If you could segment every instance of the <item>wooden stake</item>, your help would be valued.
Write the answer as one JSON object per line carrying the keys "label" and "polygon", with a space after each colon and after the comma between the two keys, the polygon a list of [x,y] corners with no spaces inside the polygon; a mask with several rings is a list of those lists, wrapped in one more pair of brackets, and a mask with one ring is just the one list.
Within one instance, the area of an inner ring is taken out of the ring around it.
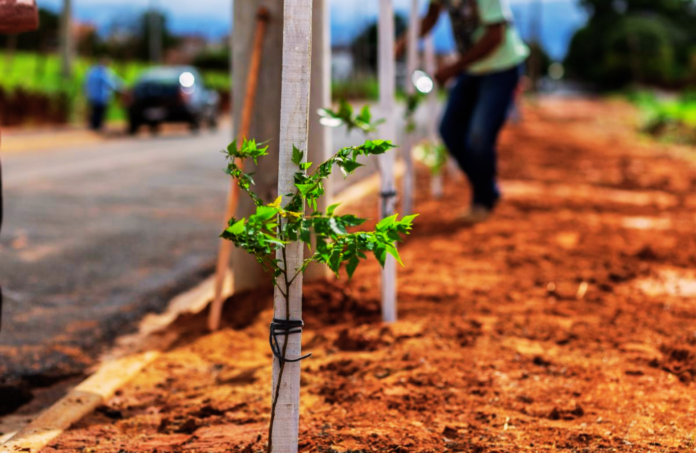
{"label": "wooden stake", "polygon": [[[407,38],[407,58],[406,91],[408,95],[414,95],[416,90],[411,80],[411,77],[415,71],[419,69],[418,52],[418,42],[420,31],[420,21],[418,7],[418,0],[411,0],[411,5]],[[413,203],[415,179],[415,169],[412,154],[412,149],[416,142],[415,137],[416,131],[412,131],[405,140],[404,146],[401,148],[404,161],[406,165],[406,172],[402,181],[403,186],[402,190],[403,194],[402,203],[402,214],[409,215],[413,213]]]}
{"label": "wooden stake", "polygon": [[[315,113],[320,109],[329,107],[331,103],[331,59],[330,0],[313,0],[312,81],[311,87],[308,153],[308,160],[317,164],[325,161],[332,156],[332,129],[320,124],[320,117]],[[317,263],[312,263],[305,272],[305,279],[309,281],[328,278],[332,274],[328,266]],[[324,182],[324,195],[318,202],[317,210],[324,211],[333,204],[334,186],[333,177]]]}
{"label": "wooden stake", "polygon": [[[283,195],[295,192],[294,176],[298,169],[292,161],[293,145],[304,152],[304,161],[307,157],[309,108],[312,50],[312,0],[285,0],[284,8],[282,92],[281,99],[281,118],[278,193]],[[287,362],[282,367],[278,359],[273,359],[273,372],[272,399],[277,401],[272,416],[274,420],[269,442],[271,451],[275,453],[296,453],[298,449],[300,380],[300,363]],[[274,318],[282,320],[302,320],[302,274],[287,286],[284,281],[279,281],[274,294]],[[276,255],[291,277],[303,265],[303,243],[295,242],[288,245]],[[301,357],[301,333],[283,336],[285,358],[294,359]],[[284,197],[284,204],[290,201],[289,197]],[[283,293],[288,296],[287,301]]]}
{"label": "wooden stake", "polygon": [[[258,78],[262,56],[264,38],[267,24],[270,19],[269,11],[264,7],[260,7],[257,16],[257,25],[254,38],[253,50],[248,73],[247,86],[238,138],[238,143],[248,137],[254,110]],[[209,329],[214,331],[219,328],[223,303],[222,291],[225,279],[229,271],[229,262],[233,245],[231,241],[221,240],[220,243],[215,278],[215,294],[209,315],[208,324]],[[225,227],[231,217],[233,217],[237,209],[239,201],[239,188],[235,181],[231,178],[224,221]],[[236,163],[241,166],[241,162]]]}
{"label": "wooden stake", "polygon": [[[393,115],[395,104],[395,90],[394,35],[395,30],[393,5],[392,0],[380,0],[378,58],[379,64],[380,110],[386,120],[381,129],[381,139],[395,140],[396,136],[395,125]],[[396,190],[394,174],[395,154],[391,152],[378,156],[379,169],[381,176],[381,200],[380,213],[382,218],[388,217],[394,214],[396,201]],[[396,260],[388,254],[382,276],[382,298],[383,320],[387,322],[393,322],[397,320],[396,301]]]}
{"label": "wooden stake", "polygon": [[[427,107],[428,105],[428,126],[427,131],[428,135],[428,139],[433,145],[439,142],[438,131],[438,108],[437,89],[434,89],[428,96]],[[434,38],[431,33],[425,40],[424,52],[425,66],[426,72],[432,77],[436,73],[437,69]],[[441,198],[443,194],[443,172],[447,170],[443,167],[440,172],[432,177],[431,184],[431,188],[432,196],[437,199]]]}

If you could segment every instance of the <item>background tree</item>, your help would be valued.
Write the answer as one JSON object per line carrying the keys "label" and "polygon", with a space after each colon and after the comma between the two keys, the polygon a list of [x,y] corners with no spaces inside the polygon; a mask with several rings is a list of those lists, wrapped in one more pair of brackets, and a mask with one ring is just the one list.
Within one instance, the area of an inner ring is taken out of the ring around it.
{"label": "background tree", "polygon": [[[366,27],[354,40],[351,47],[355,68],[359,72],[363,73],[376,74],[377,70],[377,55],[378,29],[377,20]],[[396,14],[395,19],[396,37],[401,35],[407,30],[407,20],[402,15]]]}
{"label": "background tree", "polygon": [[573,36],[565,63],[570,75],[590,82],[604,89],[619,88],[631,83],[665,85],[684,85],[689,79],[696,50],[696,4],[691,0],[580,0],[591,15],[587,24]]}

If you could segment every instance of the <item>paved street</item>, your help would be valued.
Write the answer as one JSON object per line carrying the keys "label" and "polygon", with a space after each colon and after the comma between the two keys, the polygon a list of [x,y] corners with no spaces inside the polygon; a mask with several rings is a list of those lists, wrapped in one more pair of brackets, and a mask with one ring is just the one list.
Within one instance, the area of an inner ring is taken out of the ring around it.
{"label": "paved street", "polygon": [[183,133],[165,137],[110,140],[105,143],[9,154],[3,158],[5,180],[6,222],[0,242],[0,272],[5,293],[4,321],[0,339],[0,374],[11,377],[19,375],[40,381],[80,371],[104,342],[117,335],[148,311],[161,309],[173,294],[193,284],[212,269],[228,178],[222,171],[224,159],[219,150],[226,145],[229,129],[213,133],[205,132],[196,137]]}
{"label": "paved street", "polygon": [[[52,145],[45,143],[37,149],[9,153],[3,156],[5,195],[5,224],[0,242],[0,275],[5,295],[3,328],[0,334],[0,374],[8,382],[20,377],[26,382],[39,384],[82,371],[109,341],[134,325],[146,312],[161,310],[172,296],[196,283],[213,270],[228,180],[223,171],[224,159],[220,151],[227,143],[231,133],[227,127],[215,133],[205,131],[196,137],[182,131],[159,137],[118,138]],[[343,130],[335,130],[334,147],[358,143],[362,138],[358,133],[349,138]],[[20,149],[25,136],[3,136],[3,146]]]}

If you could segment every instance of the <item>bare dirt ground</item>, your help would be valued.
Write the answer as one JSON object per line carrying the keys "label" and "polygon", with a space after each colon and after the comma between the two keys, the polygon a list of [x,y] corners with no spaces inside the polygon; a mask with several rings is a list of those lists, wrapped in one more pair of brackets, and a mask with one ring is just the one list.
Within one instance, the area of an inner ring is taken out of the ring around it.
{"label": "bare dirt ground", "polygon": [[[454,451],[476,452],[567,451],[676,452],[696,449],[696,167],[673,156],[667,148],[641,141],[633,133],[630,110],[621,104],[564,100],[526,107],[524,123],[508,128],[501,145],[501,171],[506,197],[491,222],[468,229],[455,220],[468,198],[463,181],[450,178],[442,201],[432,201],[424,188],[417,202],[420,217],[413,235],[401,249],[407,267],[400,272],[399,322],[389,326],[380,323],[378,266],[373,262],[364,265],[352,282],[323,282],[306,285],[304,349],[314,355],[303,364],[300,450],[304,452],[352,451],[407,452]],[[204,315],[179,320],[175,327],[184,331],[183,339],[103,407],[56,440],[45,452],[255,452],[263,450],[269,418],[271,353],[269,349],[270,291],[237,295],[227,303],[225,329],[215,334],[204,334]],[[376,200],[367,202],[363,214],[373,216]],[[429,187],[423,173],[419,187]]]}

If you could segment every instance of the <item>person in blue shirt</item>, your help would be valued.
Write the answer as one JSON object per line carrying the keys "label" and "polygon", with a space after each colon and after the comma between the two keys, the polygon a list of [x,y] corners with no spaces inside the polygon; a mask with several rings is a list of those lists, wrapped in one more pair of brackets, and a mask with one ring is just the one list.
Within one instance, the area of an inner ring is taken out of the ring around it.
{"label": "person in blue shirt", "polygon": [[85,90],[90,109],[90,128],[98,132],[102,129],[106,112],[113,93],[120,90],[123,84],[121,80],[109,67],[109,60],[103,57],[99,62],[90,69],[86,77]]}

